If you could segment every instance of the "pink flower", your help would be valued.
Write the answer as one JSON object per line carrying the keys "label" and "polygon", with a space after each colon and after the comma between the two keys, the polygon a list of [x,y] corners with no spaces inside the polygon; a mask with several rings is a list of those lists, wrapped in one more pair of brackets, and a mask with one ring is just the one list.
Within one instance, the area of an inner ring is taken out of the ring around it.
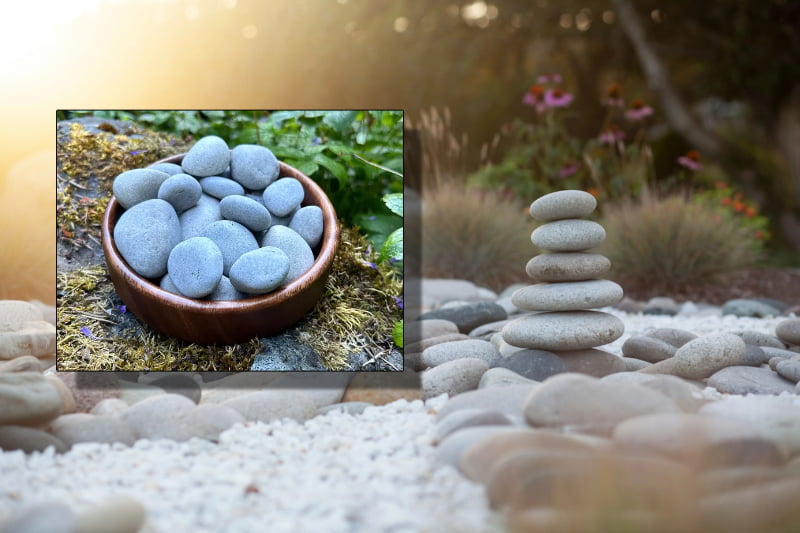
{"label": "pink flower", "polygon": [[634,122],[640,121],[653,114],[653,109],[649,106],[639,99],[635,99],[631,102],[631,106],[626,113],[626,118],[631,121]]}
{"label": "pink flower", "polygon": [[562,82],[562,78],[560,74],[556,73],[546,73],[541,75],[537,79],[537,83],[542,84],[550,83],[555,84],[559,84]]}
{"label": "pink flower", "polygon": [[611,124],[602,130],[598,138],[601,144],[608,144],[612,145],[616,144],[620,140],[624,139],[625,135],[623,131],[619,129],[616,125]]}
{"label": "pink flower", "polygon": [[603,101],[603,104],[610,107],[618,107],[620,108],[624,107],[624,100],[622,97],[622,89],[620,85],[616,83],[612,83],[607,87],[605,97]]}
{"label": "pink flower", "polygon": [[677,160],[679,164],[688,169],[692,171],[700,171],[703,167],[699,162],[700,156],[698,152],[694,150],[689,150],[685,155],[678,158]]}
{"label": "pink flower", "polygon": [[559,171],[559,177],[564,178],[574,175],[578,170],[580,165],[577,163],[571,161],[566,163],[565,163]]}
{"label": "pink flower", "polygon": [[573,96],[559,89],[549,89],[544,96],[544,101],[547,106],[552,108],[568,106],[573,100]]}
{"label": "pink flower", "polygon": [[543,113],[548,107],[548,105],[545,100],[545,90],[539,85],[532,85],[522,100],[523,104],[534,107],[539,114]]}

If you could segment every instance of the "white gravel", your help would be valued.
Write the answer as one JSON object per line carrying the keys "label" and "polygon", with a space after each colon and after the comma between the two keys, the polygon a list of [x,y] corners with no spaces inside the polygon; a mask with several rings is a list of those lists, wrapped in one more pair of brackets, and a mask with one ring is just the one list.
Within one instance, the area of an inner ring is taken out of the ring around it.
{"label": "white gravel", "polygon": [[[79,444],[66,454],[0,452],[0,523],[27,507],[46,502],[64,502],[76,512],[85,511],[115,495],[131,496],[147,509],[149,532],[311,532],[494,532],[503,530],[503,518],[489,510],[483,487],[466,480],[450,467],[439,467],[433,462],[434,412],[446,399],[440,396],[425,403],[400,401],[386,406],[370,407],[357,417],[335,411],[302,424],[292,421],[246,424],[223,433],[219,445],[195,439],[181,444],[170,441],[139,441],[132,448],[121,445]],[[717,310],[685,306],[678,316],[630,315],[611,308],[602,309],[623,319],[627,330],[621,338],[603,348],[619,355],[625,339],[653,327],[683,328],[699,335],[748,329],[773,334],[775,325],[785,318],[757,319],[720,316]]]}

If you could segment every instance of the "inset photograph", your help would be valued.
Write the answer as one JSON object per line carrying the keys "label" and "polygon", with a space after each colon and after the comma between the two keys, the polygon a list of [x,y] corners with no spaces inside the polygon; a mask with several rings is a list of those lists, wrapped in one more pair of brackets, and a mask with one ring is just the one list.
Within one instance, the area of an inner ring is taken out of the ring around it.
{"label": "inset photograph", "polygon": [[285,110],[275,111],[211,110],[117,110],[57,112],[57,317],[56,362],[58,371],[402,371],[403,263],[403,112],[398,110]]}

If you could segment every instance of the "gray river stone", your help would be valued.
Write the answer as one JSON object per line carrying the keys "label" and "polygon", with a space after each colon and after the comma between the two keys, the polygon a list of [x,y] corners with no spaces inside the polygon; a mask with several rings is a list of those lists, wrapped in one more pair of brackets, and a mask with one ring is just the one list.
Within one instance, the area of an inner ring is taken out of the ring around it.
{"label": "gray river stone", "polygon": [[171,280],[181,293],[192,298],[202,298],[212,293],[218,285],[223,273],[223,254],[213,241],[206,237],[195,237],[181,242],[172,249],[168,261],[168,272]]}
{"label": "gray river stone", "polygon": [[278,217],[283,217],[288,215],[297,208],[304,199],[305,193],[301,183],[296,179],[288,177],[284,177],[279,179],[268,186],[264,191],[263,197],[265,206],[269,209],[270,213]]}
{"label": "gray river stone", "polygon": [[157,198],[159,189],[164,182],[169,178],[169,174],[149,168],[143,169],[134,169],[123,172],[116,177],[112,185],[112,191],[117,200],[123,208],[128,209],[133,206],[145,201]]}
{"label": "gray river stone", "polygon": [[297,232],[308,243],[311,248],[315,248],[320,243],[324,229],[323,222],[323,214],[321,208],[315,205],[301,207],[294,213],[289,224],[289,228]]}
{"label": "gray river stone", "polygon": [[536,311],[566,311],[592,309],[613,305],[621,301],[623,294],[622,288],[616,283],[606,280],[590,280],[586,281],[551,283],[542,283],[529,286],[519,290],[512,295],[511,303],[521,309]]}
{"label": "gray river stone", "polygon": [[535,255],[526,265],[526,272],[531,279],[538,282],[551,282],[580,281],[600,278],[609,271],[611,263],[609,259],[600,254],[574,252],[570,253],[552,253]]}
{"label": "gray river stone", "polygon": [[229,277],[223,275],[214,291],[207,297],[208,300],[215,301],[228,301],[248,298],[250,295],[244,293],[237,290],[233,285]]}
{"label": "gray river stone", "polygon": [[230,281],[236,290],[249,294],[266,294],[276,289],[282,284],[289,272],[290,259],[284,251],[276,247],[266,246],[243,254],[233,263],[230,269]]}
{"label": "gray river stone", "polygon": [[167,260],[172,249],[181,239],[181,226],[175,210],[168,202],[157,198],[139,203],[122,213],[114,229],[114,240],[122,256],[131,268],[144,278],[159,278],[167,272]]}
{"label": "gray river stone", "polygon": [[158,191],[158,198],[162,199],[170,203],[175,209],[177,213],[181,213],[196,205],[202,196],[202,188],[198,181],[190,175],[181,173],[177,174],[171,176],[163,182]]}
{"label": "gray river stone", "polygon": [[179,218],[181,226],[181,239],[184,240],[193,237],[201,236],[206,227],[211,224],[222,219],[219,204],[219,200],[206,194],[202,194],[197,205],[180,214]]}
{"label": "gray river stone", "polygon": [[202,231],[201,236],[210,238],[216,245],[222,253],[223,261],[223,275],[229,275],[230,269],[234,262],[243,254],[259,248],[257,241],[251,232],[244,226],[236,222],[228,220],[220,220],[209,225]]}
{"label": "gray river stone", "polygon": [[221,138],[217,136],[207,136],[200,139],[192,146],[183,159],[181,165],[185,173],[198,177],[214,176],[225,172],[229,165],[231,160],[230,151],[226,142]]}
{"label": "gray river stone", "polygon": [[572,311],[570,312],[553,312],[529,314],[514,320],[505,326],[502,331],[503,339],[509,344],[520,347],[544,350],[575,350],[595,347],[613,342],[624,333],[624,324],[615,316],[595,311]]}
{"label": "gray river stone", "polygon": [[273,152],[264,146],[249,144],[243,144],[232,148],[230,159],[230,176],[244,187],[251,190],[263,190],[279,176],[279,163]]}
{"label": "gray river stone", "polygon": [[597,205],[597,201],[590,193],[579,190],[563,190],[547,194],[539,198],[532,203],[530,207],[530,212],[532,217],[538,220],[548,222],[563,219],[581,218],[587,216],[594,211]]}
{"label": "gray river stone", "polygon": [[266,207],[257,201],[246,196],[236,195],[231,195],[223,198],[220,202],[220,211],[223,218],[237,222],[254,232],[260,232],[269,228],[271,224],[271,216]]}
{"label": "gray river stone", "polygon": [[177,164],[171,163],[157,163],[159,164],[154,164],[147,167],[148,169],[157,170],[166,173],[171,176],[177,174],[185,173],[184,172],[181,166]]}
{"label": "gray river stone", "polygon": [[261,243],[262,247],[275,247],[281,249],[289,259],[289,268],[288,273],[282,284],[287,285],[301,276],[310,269],[314,262],[314,256],[312,251],[307,242],[296,232],[285,226],[272,226],[266,233]]}
{"label": "gray river stone", "polygon": [[198,179],[204,193],[220,199],[233,195],[244,195],[244,188],[238,183],[231,179],[219,176],[212,176]]}
{"label": "gray river stone", "polygon": [[593,248],[603,242],[606,236],[605,231],[601,225],[593,221],[576,219],[549,222],[535,229],[531,236],[532,244],[548,251],[563,252],[583,251]]}

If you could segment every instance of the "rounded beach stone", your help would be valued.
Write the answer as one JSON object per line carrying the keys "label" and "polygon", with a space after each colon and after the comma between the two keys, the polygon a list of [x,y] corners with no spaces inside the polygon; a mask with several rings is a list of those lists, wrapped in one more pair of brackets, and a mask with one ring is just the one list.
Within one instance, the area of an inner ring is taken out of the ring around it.
{"label": "rounded beach stone", "polygon": [[265,234],[261,243],[261,247],[275,247],[281,249],[289,259],[289,268],[288,273],[282,284],[287,285],[301,276],[310,269],[314,262],[314,256],[312,251],[307,242],[298,234],[293,230],[285,226],[272,226]]}
{"label": "rounded beach stone", "polygon": [[781,309],[762,300],[756,299],[750,299],[744,298],[742,299],[735,299],[727,301],[723,306],[721,311],[722,315],[732,314],[741,317],[754,317],[759,318],[772,317],[776,317],[780,315]]}
{"label": "rounded beach stone", "polygon": [[114,240],[121,255],[132,269],[145,278],[161,278],[167,271],[167,263],[171,250],[181,241],[181,226],[177,215],[170,203],[160,199],[152,199],[139,203],[122,213],[114,229]]}
{"label": "rounded beach stone", "polygon": [[535,311],[565,311],[595,309],[616,304],[623,298],[623,290],[619,285],[611,281],[605,280],[590,280],[586,281],[551,283],[542,283],[526,287],[515,292],[512,297],[512,302],[517,308]]}
{"label": "rounded beach stone", "polygon": [[230,282],[236,290],[249,294],[266,294],[280,287],[288,275],[290,267],[290,259],[284,251],[278,248],[270,246],[265,246],[243,254],[233,263],[230,269]]}
{"label": "rounded beach stone", "polygon": [[227,144],[221,137],[211,135],[201,138],[193,145],[183,158],[181,165],[185,173],[198,177],[214,176],[223,173],[229,166],[231,159],[230,151]]}
{"label": "rounded beach stone", "polygon": [[699,337],[695,334],[686,330],[674,328],[656,328],[645,332],[647,336],[660,340],[678,348],[691,341]]}
{"label": "rounded beach stone", "polygon": [[162,183],[158,191],[157,197],[170,203],[174,208],[177,213],[181,213],[196,205],[202,195],[202,188],[198,181],[193,177],[189,175],[180,173],[171,176]]}
{"label": "rounded beach stone", "polygon": [[249,297],[249,295],[237,290],[233,285],[229,277],[223,275],[214,291],[207,297],[208,300],[217,301],[228,301],[244,299]]}
{"label": "rounded beach stone", "polygon": [[5,330],[16,324],[32,321],[40,321],[44,320],[42,310],[34,304],[29,302],[18,300],[0,300],[0,330]]}
{"label": "rounded beach stone", "polygon": [[144,507],[136,500],[127,496],[114,496],[101,504],[82,513],[77,516],[75,533],[137,533],[141,531],[146,519],[146,512]]}
{"label": "rounded beach stone", "polygon": [[440,420],[436,425],[436,442],[440,441],[452,433],[459,430],[470,427],[485,426],[509,426],[513,423],[506,415],[490,409],[484,409],[477,408],[473,409],[465,409],[454,412]]}
{"label": "rounded beach stone", "polygon": [[637,335],[628,338],[621,347],[624,356],[638,359],[652,363],[654,363],[674,356],[678,348],[662,340],[647,336],[641,335]]}
{"label": "rounded beach stone", "polygon": [[199,179],[199,183],[201,186],[204,193],[214,197],[220,199],[233,195],[244,195],[244,188],[238,183],[231,179],[218,176],[211,176]]}
{"label": "rounded beach stone", "polygon": [[587,220],[571,219],[550,222],[536,228],[531,235],[531,240],[534,245],[546,250],[558,252],[568,252],[588,250],[598,245],[604,241],[606,234],[602,226],[595,222]]}
{"label": "rounded beach stone", "polygon": [[134,169],[123,172],[116,177],[112,185],[112,191],[117,200],[123,208],[128,209],[135,205],[145,201],[158,198],[158,193],[161,186],[170,176],[169,174],[149,168],[143,169]]}
{"label": "rounded beach stone", "polygon": [[761,332],[755,331],[746,330],[742,331],[738,331],[733,333],[742,338],[746,344],[760,347],[763,346],[781,349],[785,349],[786,347],[785,343],[780,339],[778,337]]}
{"label": "rounded beach stone", "polygon": [[556,351],[555,353],[562,361],[568,372],[584,374],[600,378],[612,374],[626,371],[625,363],[622,358],[612,353],[602,350],[592,348],[590,349],[563,351]]}
{"label": "rounded beach stone", "polygon": [[557,375],[539,384],[526,401],[524,408],[526,420],[533,426],[559,427],[566,426],[585,426],[608,430],[623,420],[637,416],[656,413],[672,413],[681,412],[680,408],[668,397],[649,388],[631,383],[608,382],[581,374],[567,373]]}
{"label": "rounded beach stone", "polygon": [[528,383],[497,387],[490,387],[462,393],[452,397],[437,411],[437,420],[441,420],[450,413],[458,411],[462,409],[483,408],[489,407],[508,416],[512,420],[522,420],[524,415],[523,406],[533,390],[541,385],[537,383]]}
{"label": "rounded beach stone", "polygon": [[57,391],[61,400],[61,405],[60,414],[68,414],[76,412],[77,406],[75,399],[69,387],[54,374],[49,374],[44,377]]}
{"label": "rounded beach stone", "polygon": [[421,398],[421,389],[419,373],[407,368],[400,372],[358,372],[350,381],[341,401],[346,402],[362,401],[375,405],[385,405],[400,399],[411,401]]}
{"label": "rounded beach stone", "polygon": [[219,435],[236,424],[243,424],[247,421],[241,414],[231,407],[211,403],[198,405],[194,410],[189,413],[187,422],[193,429],[195,436],[215,442],[219,442]]}
{"label": "rounded beach stone", "polygon": [[777,363],[774,370],[782,377],[792,382],[796,383],[800,382],[800,359],[796,360],[794,359],[781,360]]}
{"label": "rounded beach stone", "polygon": [[448,334],[458,334],[459,332],[457,325],[451,321],[442,319],[427,319],[423,320],[410,321],[404,324],[404,344],[407,345],[418,342],[422,340]]}
{"label": "rounded beach stone", "polygon": [[624,333],[624,324],[615,316],[595,311],[576,311],[572,312],[551,312],[526,315],[512,321],[503,328],[502,335],[505,342],[514,346],[546,350],[575,350],[595,347],[613,342]]}
{"label": "rounded beach stone", "polygon": [[202,390],[196,381],[188,375],[179,373],[172,373],[148,382],[150,386],[158,387],[171,394],[179,394],[185,396],[191,400],[196,404],[200,404]]}
{"label": "rounded beach stone", "polygon": [[0,424],[37,425],[48,421],[58,416],[61,412],[62,399],[57,389],[40,372],[16,372],[14,373],[0,373],[0,418]]}
{"label": "rounded beach stone", "polygon": [[522,384],[535,384],[537,381],[526,378],[506,368],[500,367],[493,367],[488,370],[482,375],[478,385],[479,389],[491,387],[501,387]]}
{"label": "rounded beach stone", "polygon": [[597,201],[590,193],[579,190],[563,190],[547,194],[539,198],[532,203],[530,207],[530,213],[532,217],[538,220],[547,222],[561,219],[580,218],[587,216],[594,211],[597,205]]}
{"label": "rounded beach stone", "polygon": [[[678,349],[672,358],[663,362],[670,362],[672,371],[668,373],[689,379],[703,379],[728,366],[741,365],[744,360],[746,349],[744,341],[738,336],[727,333],[705,335],[689,342]],[[655,371],[658,365],[653,365],[643,371]]]}
{"label": "rounded beach stone", "polygon": [[286,418],[290,418],[303,423],[317,414],[317,408],[309,396],[302,392],[290,390],[271,390],[267,389],[244,394],[225,401],[221,405],[233,408],[249,421],[258,421],[266,423],[275,420]]}
{"label": "rounded beach stone", "polygon": [[462,305],[455,307],[441,308],[426,312],[419,316],[417,320],[440,319],[447,320],[455,323],[461,333],[467,334],[478,326],[489,323],[507,319],[508,315],[505,309],[499,305],[493,302],[476,302],[469,304]]}
{"label": "rounded beach stone", "polygon": [[476,389],[482,375],[488,368],[486,361],[475,358],[460,358],[442,364],[421,373],[420,377],[423,399],[433,398],[442,394],[446,394],[450,396],[467,391]]}
{"label": "rounded beach stone", "polygon": [[197,205],[180,214],[179,218],[181,227],[181,239],[184,240],[193,237],[201,236],[206,227],[213,223],[222,220],[219,200],[204,193],[199,200]]}
{"label": "rounded beach stone", "polygon": [[52,446],[57,453],[62,453],[68,450],[68,446],[59,439],[51,434],[41,430],[28,427],[13,425],[0,425],[0,450],[8,451],[21,450],[26,453],[31,453],[35,451],[41,452]]}
{"label": "rounded beach stone", "polygon": [[280,217],[287,216],[299,206],[304,199],[305,193],[301,183],[293,178],[285,177],[279,179],[271,184],[264,190],[263,197],[265,205],[273,215]]}
{"label": "rounded beach stone", "polygon": [[132,429],[137,438],[157,439],[162,438],[181,442],[196,436],[194,430],[187,421],[190,413],[197,407],[193,402],[184,396],[175,394],[160,394],[139,401],[120,414],[120,419]]}
{"label": "rounded beach stone", "polygon": [[115,416],[100,416],[86,413],[64,414],[50,423],[50,432],[71,448],[75,443],[86,442],[113,443],[118,442],[131,446],[136,439],[133,431],[128,425]]}
{"label": "rounded beach stone", "polygon": [[159,284],[160,288],[166,291],[183,296],[183,295],[178,288],[170,278],[169,274],[165,274],[161,280]]}
{"label": "rounded beach stone", "polygon": [[195,237],[176,244],[170,254],[168,260],[168,272],[171,280],[181,293],[192,298],[202,298],[212,293],[216,287],[223,273],[223,254],[211,238],[203,237]]}
{"label": "rounded beach stone", "polygon": [[102,416],[118,416],[130,406],[124,401],[118,398],[107,398],[97,403],[90,411],[91,414]]}
{"label": "rounded beach stone", "polygon": [[589,253],[573,252],[571,253],[552,253],[535,255],[526,265],[526,271],[529,277],[535,281],[542,282],[582,281],[600,278],[609,271],[611,264],[610,260],[603,255]]}
{"label": "rounded beach stone", "polygon": [[795,383],[782,377],[777,373],[768,368],[759,368],[747,366],[729,366],[719,370],[708,378],[708,385],[723,393],[732,394],[780,394],[784,392],[794,393]]}
{"label": "rounded beach stone", "polygon": [[39,359],[31,355],[27,355],[23,356],[17,357],[0,364],[0,373],[5,372],[41,372],[44,370],[41,365]]}
{"label": "rounded beach stone", "polygon": [[228,220],[220,220],[209,225],[202,231],[201,235],[212,240],[222,254],[223,262],[223,274],[229,276],[230,269],[237,259],[246,253],[255,250],[259,248],[258,243],[252,233],[244,226],[236,222]]}
{"label": "rounded beach stone", "polygon": [[323,232],[323,214],[321,208],[315,205],[311,205],[299,208],[293,215],[289,224],[289,228],[294,230],[308,243],[311,248],[315,248],[320,242]]}
{"label": "rounded beach stone", "polygon": [[4,325],[0,331],[0,360],[9,360],[25,355],[40,357],[50,356],[56,352],[56,335],[55,326],[51,323],[39,320]]}
{"label": "rounded beach stone", "polygon": [[525,349],[498,359],[492,365],[493,368],[499,367],[508,369],[528,379],[536,381],[542,381],[553,375],[567,371],[564,361],[555,354],[549,351]]}
{"label": "rounded beach stone", "polygon": [[783,479],[708,495],[699,502],[700,519],[705,526],[702,531],[733,531],[744,532],[767,531],[793,531],[800,520],[797,503],[800,492],[800,476],[788,476]]}
{"label": "rounded beach stone", "polygon": [[183,168],[179,165],[172,163],[159,163],[151,165],[146,168],[153,170],[157,170],[165,173],[171,176],[184,173]]}
{"label": "rounded beach stone", "polygon": [[435,451],[435,461],[440,464],[450,465],[457,469],[461,458],[464,451],[474,444],[481,442],[488,438],[498,434],[519,431],[516,427],[508,425],[481,425],[479,426],[466,427],[456,431],[452,432],[441,440]]}
{"label": "rounded beach stone", "polygon": [[265,206],[251,198],[245,196],[233,195],[224,197],[219,204],[221,214],[223,218],[237,222],[254,232],[260,232],[269,228],[271,224],[271,215]]}
{"label": "rounded beach stone", "polygon": [[249,144],[242,144],[232,148],[230,159],[230,170],[232,178],[246,188],[252,190],[263,190],[279,176],[279,163],[273,152],[264,146]]}
{"label": "rounded beach stone", "polygon": [[782,320],[776,327],[775,330],[776,336],[789,345],[800,345],[800,318]]}
{"label": "rounded beach stone", "polygon": [[423,365],[430,367],[435,367],[444,363],[462,358],[475,358],[483,360],[488,365],[492,365],[500,356],[496,348],[490,342],[479,340],[470,339],[438,344],[426,348],[422,353],[420,358]]}

